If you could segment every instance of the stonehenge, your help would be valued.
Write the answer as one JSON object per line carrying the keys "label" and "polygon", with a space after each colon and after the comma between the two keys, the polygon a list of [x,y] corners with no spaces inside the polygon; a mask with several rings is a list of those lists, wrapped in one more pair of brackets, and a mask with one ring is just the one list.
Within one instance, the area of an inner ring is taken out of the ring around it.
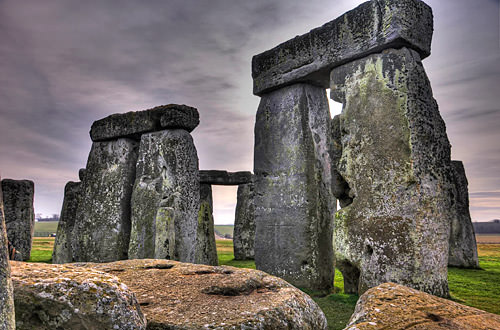
{"label": "stonehenge", "polygon": [[477,252],[477,248],[475,234],[470,215],[469,208],[468,183],[464,167],[462,161],[451,161],[452,178],[455,188],[454,193],[455,207],[456,213],[451,222],[449,246],[449,251],[448,266],[467,268],[479,268],[479,264]]}
{"label": "stonehenge", "polygon": [[15,249],[17,253],[15,259],[21,261],[26,261],[30,259],[35,220],[33,203],[34,201],[34,185],[33,181],[27,180],[22,180],[2,179],[1,184],[3,193],[4,211],[6,228],[8,240]]}
{"label": "stonehenge", "polygon": [[241,260],[254,259],[255,229],[254,191],[254,187],[253,182],[238,185],[237,196],[237,201],[235,213],[233,236],[233,242],[234,258],[237,260]]}
{"label": "stonehenge", "polygon": [[213,206],[212,188],[210,184],[200,183],[200,206],[198,216],[198,222],[195,263],[216,266],[218,265],[218,257],[217,253],[214,229]]}
{"label": "stonehenge", "polygon": [[4,205],[3,200],[2,185],[0,185],[0,329],[11,330],[15,330],[15,322],[14,299],[13,287],[11,277],[11,270],[9,262],[8,244],[4,212]]}

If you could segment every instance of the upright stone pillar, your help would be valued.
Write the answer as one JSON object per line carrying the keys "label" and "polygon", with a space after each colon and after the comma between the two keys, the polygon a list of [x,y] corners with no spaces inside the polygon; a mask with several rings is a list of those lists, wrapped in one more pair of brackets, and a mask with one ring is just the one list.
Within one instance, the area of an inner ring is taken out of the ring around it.
{"label": "upright stone pillar", "polygon": [[124,138],[108,141],[94,142],[88,158],[85,175],[81,184],[81,200],[78,206],[74,227],[72,252],[74,261],[109,262],[118,260],[127,259],[130,234],[130,202],[135,176],[135,166],[137,159],[138,143],[132,139]]}
{"label": "upright stone pillar", "polygon": [[475,234],[470,215],[469,208],[468,183],[463,164],[461,161],[451,161],[452,176],[455,187],[454,195],[456,215],[452,218],[449,245],[449,255],[448,266],[468,268],[479,268],[476,239]]}
{"label": "upright stone pillar", "polygon": [[263,95],[256,115],[254,160],[256,237],[255,238],[255,262],[258,269],[283,278],[296,286],[319,290],[329,291],[333,285],[334,267],[332,244],[332,233],[334,206],[331,196],[331,173],[329,153],[330,142],[329,111],[325,89],[306,84],[294,84]]}
{"label": "upright stone pillar", "polygon": [[56,235],[52,257],[52,263],[57,264],[69,263],[73,261],[72,246],[72,234],[74,227],[76,216],[78,206],[81,194],[80,190],[81,182],[71,182],[71,181],[66,184],[64,192],[64,198]]}
{"label": "upright stone pillar", "polygon": [[34,231],[34,210],[33,206],[34,196],[34,182],[27,180],[17,180],[5,179],[1,182],[3,191],[4,207],[6,227],[8,239],[19,254],[21,261],[26,261],[30,259],[30,256]]}
{"label": "upright stone pillar", "polygon": [[4,213],[4,209],[2,189],[2,185],[0,185],[0,329],[11,330],[15,330],[15,316],[14,307],[13,288],[11,278],[11,272],[9,262],[8,249],[8,245]]}
{"label": "upright stone pillar", "polygon": [[342,197],[346,203],[336,214],[335,233],[336,261],[346,280],[346,287],[361,294],[368,289],[385,282],[394,282],[405,285],[439,296],[448,296],[447,270],[450,221],[453,216],[452,203],[449,192],[453,189],[450,178],[450,147],[445,128],[418,53],[405,47],[399,50],[389,49],[337,67],[331,73],[332,98],[344,104],[339,120],[341,155],[336,168],[345,182]]}
{"label": "upright stone pillar", "polygon": [[255,226],[254,203],[254,187],[252,182],[247,184],[242,184],[238,185],[236,210],[235,211],[235,217],[233,238],[234,254],[234,259],[239,260],[254,259]]}
{"label": "upright stone pillar", "polygon": [[137,165],[136,179],[132,196],[132,227],[129,251],[129,258],[164,258],[187,262],[195,262],[195,254],[200,192],[198,174],[198,161],[197,152],[190,134],[185,129],[170,129],[141,135],[141,140]]}
{"label": "upright stone pillar", "polygon": [[200,206],[198,216],[197,241],[196,256],[196,263],[217,266],[218,264],[218,258],[214,230],[213,206],[212,189],[211,184],[200,184]]}

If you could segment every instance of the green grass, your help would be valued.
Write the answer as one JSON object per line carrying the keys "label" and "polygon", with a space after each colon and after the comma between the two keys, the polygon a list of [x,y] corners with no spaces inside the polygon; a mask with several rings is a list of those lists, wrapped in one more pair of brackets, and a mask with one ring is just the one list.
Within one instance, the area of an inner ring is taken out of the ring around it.
{"label": "green grass", "polygon": [[[460,303],[493,313],[500,314],[500,244],[478,244],[478,250],[481,270],[449,268],[449,285],[452,299]],[[321,296],[307,290],[303,290],[313,298],[326,315],[329,329],[343,329],[347,323],[354,310],[358,296],[343,293],[343,280],[342,275],[337,269],[335,273],[334,293],[326,296]],[[226,265],[243,268],[250,268],[255,269],[255,264],[253,260],[238,261],[234,260],[232,240],[217,240],[217,248],[220,265]],[[31,262],[51,262],[52,247],[54,242],[54,238],[35,238],[33,244]]]}
{"label": "green grass", "polygon": [[53,221],[49,222],[35,222],[35,231],[34,235],[35,237],[40,236],[48,236],[52,233],[56,233],[57,231],[58,222],[54,221],[52,222]]}
{"label": "green grass", "polygon": [[230,234],[232,238],[233,235],[234,225],[215,225],[213,229],[219,233],[219,235],[223,236],[226,234]]}

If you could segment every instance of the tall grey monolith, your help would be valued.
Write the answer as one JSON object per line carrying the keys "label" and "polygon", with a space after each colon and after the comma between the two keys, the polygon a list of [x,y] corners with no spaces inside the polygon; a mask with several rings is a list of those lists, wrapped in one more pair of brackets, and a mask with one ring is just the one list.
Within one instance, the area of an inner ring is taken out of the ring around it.
{"label": "tall grey monolith", "polygon": [[14,307],[13,288],[11,278],[11,274],[8,251],[8,245],[4,213],[4,209],[2,189],[2,185],[0,185],[0,329],[5,330],[15,330],[15,316]]}
{"label": "tall grey monolith", "polygon": [[200,206],[198,216],[198,221],[196,251],[196,263],[199,264],[214,265],[214,266],[218,265],[218,258],[214,230],[213,206],[212,189],[211,185],[200,183]]}
{"label": "tall grey monolith", "polygon": [[34,209],[33,205],[34,199],[34,185],[33,181],[27,180],[19,180],[5,179],[1,181],[3,193],[4,207],[6,227],[8,239],[17,252],[20,252],[16,256],[20,257],[22,261],[26,261],[30,259],[35,220],[34,217]]}
{"label": "tall grey monolith", "polygon": [[54,245],[52,256],[52,263],[57,264],[69,263],[73,261],[72,246],[72,234],[74,227],[76,216],[78,206],[81,194],[80,190],[81,182],[71,182],[71,181],[66,184],[64,191],[64,197]]}
{"label": "tall grey monolith", "polygon": [[81,199],[77,208],[72,238],[72,252],[74,261],[109,262],[128,258],[128,249],[130,234],[130,202],[135,176],[135,169],[138,153],[138,142],[128,138],[119,138],[115,140],[97,142],[93,142],[86,168],[86,172],[81,185]]}
{"label": "tall grey monolith", "polygon": [[332,243],[332,233],[334,206],[331,196],[331,171],[329,155],[330,136],[328,99],[327,101],[325,89],[306,84],[294,84],[263,95],[256,115],[254,161],[254,191],[256,234],[255,239],[255,262],[258,269],[283,278],[294,285],[311,289],[329,291],[333,285],[334,265]]}
{"label": "tall grey monolith", "polygon": [[246,184],[242,184],[238,185],[236,210],[235,211],[235,218],[233,235],[234,257],[237,260],[254,259],[255,228],[254,201],[254,190],[253,183]]}
{"label": "tall grey monolith", "polygon": [[452,161],[451,164],[452,173],[455,186],[454,196],[455,202],[456,216],[452,219],[451,226],[449,246],[449,255],[448,266],[468,268],[479,268],[476,239],[475,234],[470,215],[469,208],[468,183],[463,164],[461,161]]}
{"label": "tall grey monolith", "polygon": [[142,135],[136,169],[136,175],[132,198],[132,225],[129,252],[129,258],[164,258],[188,262],[195,262],[195,256],[196,238],[200,195],[197,152],[190,134],[184,129],[169,129]]}
{"label": "tall grey monolith", "polygon": [[396,282],[439,296],[448,296],[447,270],[450,223],[453,216],[452,202],[449,192],[452,188],[450,174],[450,147],[445,128],[419,55],[416,51],[405,48],[389,49],[337,67],[331,73],[331,97],[344,105],[338,122],[340,135],[341,155],[336,167],[343,180],[344,192],[337,198],[344,197],[344,207],[336,212],[335,239],[337,266],[344,274],[346,291],[361,293],[384,282]]}

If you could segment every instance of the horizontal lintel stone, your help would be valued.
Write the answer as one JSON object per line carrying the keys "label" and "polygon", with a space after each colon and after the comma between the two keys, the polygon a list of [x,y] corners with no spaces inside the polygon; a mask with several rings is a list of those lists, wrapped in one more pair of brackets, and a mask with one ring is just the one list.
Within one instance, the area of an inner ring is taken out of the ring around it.
{"label": "horizontal lintel stone", "polygon": [[433,17],[431,8],[420,0],[373,0],[364,3],[334,20],[314,29],[307,33],[289,40],[269,50],[254,56],[252,60],[252,74],[254,85],[254,94],[259,96],[287,85],[304,82],[329,89],[329,72],[335,67],[385,49],[406,47],[417,51],[422,59],[430,55],[430,51],[433,29]]}
{"label": "horizontal lintel stone", "polygon": [[200,183],[204,184],[223,185],[235,185],[246,184],[252,182],[253,175],[250,171],[230,172],[219,170],[200,170],[199,173],[200,179]]}
{"label": "horizontal lintel stone", "polygon": [[94,122],[91,127],[90,134],[91,139],[95,142],[111,140],[122,138],[130,138],[139,141],[142,134],[167,129],[173,129],[178,128],[186,130],[191,133],[199,124],[199,114],[197,109],[185,105],[169,104],[142,111],[133,111],[125,113],[114,114]]}

